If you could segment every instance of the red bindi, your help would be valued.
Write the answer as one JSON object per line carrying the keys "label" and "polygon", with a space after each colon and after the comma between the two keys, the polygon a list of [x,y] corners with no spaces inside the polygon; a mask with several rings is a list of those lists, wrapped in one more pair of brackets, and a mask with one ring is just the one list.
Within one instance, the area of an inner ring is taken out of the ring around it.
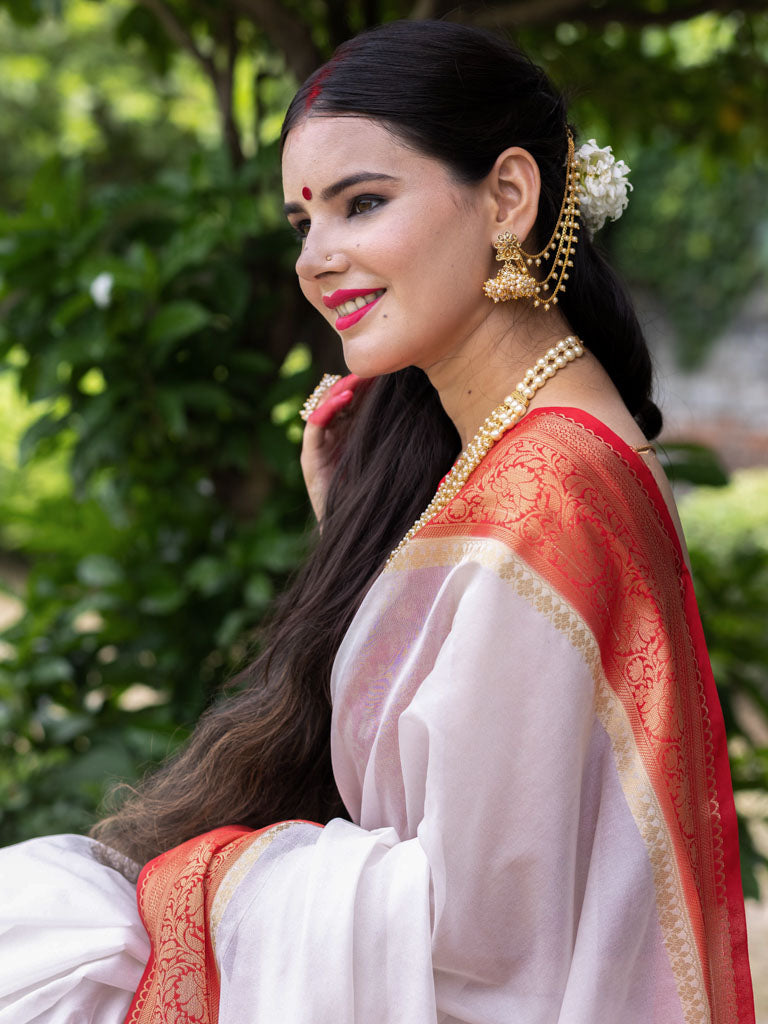
{"label": "red bindi", "polygon": [[312,193],[311,189],[305,186],[302,190],[302,196],[307,200],[312,200]]}

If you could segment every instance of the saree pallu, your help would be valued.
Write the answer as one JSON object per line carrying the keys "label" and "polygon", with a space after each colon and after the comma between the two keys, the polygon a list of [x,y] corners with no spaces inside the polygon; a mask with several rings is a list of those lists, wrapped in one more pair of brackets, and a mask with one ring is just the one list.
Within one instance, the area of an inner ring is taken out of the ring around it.
{"label": "saree pallu", "polygon": [[[754,1024],[735,819],[723,724],[690,579],[674,527],[651,473],[631,448],[583,411],[541,409],[531,413],[493,448],[453,500],[404,548],[370,588],[338,652],[332,676],[332,753],[335,777],[352,821],[283,822],[262,831],[218,830],[160,857],[146,868],[138,889],[154,955],[127,1021],[316,1024],[427,1024]],[[157,951],[169,962],[190,966],[158,985]]]}

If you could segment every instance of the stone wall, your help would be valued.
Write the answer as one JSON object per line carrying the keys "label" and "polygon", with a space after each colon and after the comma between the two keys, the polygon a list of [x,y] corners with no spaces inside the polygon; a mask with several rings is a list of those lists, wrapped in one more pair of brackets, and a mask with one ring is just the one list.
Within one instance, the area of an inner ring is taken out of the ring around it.
{"label": "stone wall", "polygon": [[666,421],[661,441],[696,441],[707,445],[719,453],[728,469],[752,466],[768,466],[768,288],[764,287],[751,295],[722,338],[713,345],[703,365],[694,372],[685,373],[675,364],[672,332],[662,313],[642,296],[638,302],[642,321],[651,345],[658,371],[657,394]]}

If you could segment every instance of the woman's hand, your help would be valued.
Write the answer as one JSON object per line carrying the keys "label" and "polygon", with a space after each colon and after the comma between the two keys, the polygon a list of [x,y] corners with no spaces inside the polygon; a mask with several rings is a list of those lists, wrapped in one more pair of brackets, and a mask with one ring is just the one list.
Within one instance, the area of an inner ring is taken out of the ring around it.
{"label": "woman's hand", "polygon": [[350,374],[333,384],[318,406],[309,417],[304,430],[301,457],[301,466],[309,498],[318,522],[323,518],[328,487],[337,461],[339,445],[343,435],[339,413],[349,405],[356,392],[369,384],[371,380]]}

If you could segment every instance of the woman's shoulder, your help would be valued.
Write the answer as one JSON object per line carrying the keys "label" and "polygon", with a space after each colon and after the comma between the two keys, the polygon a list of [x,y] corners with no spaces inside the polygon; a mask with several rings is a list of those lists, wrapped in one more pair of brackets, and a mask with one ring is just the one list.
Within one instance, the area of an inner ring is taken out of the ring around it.
{"label": "woman's shoulder", "polygon": [[428,529],[462,531],[472,535],[493,536],[519,552],[548,545],[561,550],[566,547],[619,545],[632,550],[664,547],[671,558],[684,554],[670,507],[645,456],[601,420],[581,409],[565,407],[542,407],[532,411],[494,446],[449,505],[430,522]]}
{"label": "woman's shoulder", "polygon": [[573,468],[573,475],[563,477],[562,487],[580,490],[585,475],[601,491],[604,508],[609,508],[611,498],[626,510],[634,510],[636,514],[631,520],[650,514],[670,536],[672,542],[688,565],[688,556],[683,531],[671,486],[658,455],[657,445],[648,441],[624,406],[616,411],[609,401],[595,412],[589,412],[580,407],[548,407],[535,410],[519,439],[521,446],[549,443],[553,451],[566,449]]}
{"label": "woman's shoulder", "polygon": [[642,490],[650,483],[648,470],[637,451],[602,421],[581,409],[566,407],[541,407],[532,411],[515,427],[502,436],[471,474],[453,502],[453,515],[460,509],[471,514],[471,510],[504,521],[522,516],[556,511],[566,501],[603,507],[615,489],[618,477],[630,476],[638,490]]}

